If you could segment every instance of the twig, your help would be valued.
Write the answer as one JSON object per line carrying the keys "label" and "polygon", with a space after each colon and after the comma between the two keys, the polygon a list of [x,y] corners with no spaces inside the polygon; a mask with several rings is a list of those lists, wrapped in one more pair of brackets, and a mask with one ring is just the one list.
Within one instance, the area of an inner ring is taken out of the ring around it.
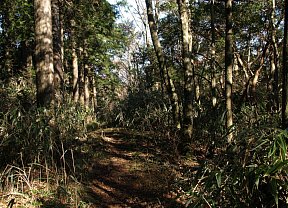
{"label": "twig", "polygon": [[15,199],[14,198],[10,200],[7,206],[7,208],[12,208],[15,203]]}

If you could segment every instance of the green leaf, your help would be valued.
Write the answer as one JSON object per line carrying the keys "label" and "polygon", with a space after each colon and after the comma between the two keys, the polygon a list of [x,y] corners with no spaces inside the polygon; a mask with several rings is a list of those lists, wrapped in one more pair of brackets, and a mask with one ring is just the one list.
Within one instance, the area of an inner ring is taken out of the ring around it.
{"label": "green leaf", "polygon": [[220,189],[221,185],[221,176],[222,176],[221,172],[217,172],[215,175],[217,183],[217,185]]}
{"label": "green leaf", "polygon": [[252,149],[251,151],[254,151],[260,147],[268,142],[269,142],[268,138],[267,140],[265,140],[261,143]]}
{"label": "green leaf", "polygon": [[269,176],[277,172],[278,171],[280,171],[284,166],[288,164],[288,161],[287,160],[283,161],[282,161],[278,159],[278,161],[277,159],[274,165],[271,166],[273,167],[270,166],[264,175],[265,176]]}
{"label": "green leaf", "polygon": [[250,164],[252,165],[247,165],[246,168],[257,168],[259,166],[256,164]]}
{"label": "green leaf", "polygon": [[279,144],[280,150],[280,155],[282,160],[286,160],[285,159],[287,151],[287,145],[285,140],[286,139],[282,137],[284,136],[280,136],[278,140],[277,141],[278,146]]}
{"label": "green leaf", "polygon": [[276,143],[274,142],[269,152],[268,157],[270,157],[275,154],[276,150]]}
{"label": "green leaf", "polygon": [[260,177],[260,175],[257,175],[255,181],[256,188],[258,189],[259,185]]}

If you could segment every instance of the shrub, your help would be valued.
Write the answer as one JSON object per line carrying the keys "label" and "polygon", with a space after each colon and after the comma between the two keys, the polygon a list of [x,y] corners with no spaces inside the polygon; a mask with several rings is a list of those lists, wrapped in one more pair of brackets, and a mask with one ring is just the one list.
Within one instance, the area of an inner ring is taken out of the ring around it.
{"label": "shrub", "polygon": [[272,128],[267,128],[250,132],[248,128],[244,134],[239,133],[235,144],[228,146],[228,148],[217,155],[211,160],[206,160],[201,168],[198,172],[196,178],[192,191],[189,192],[193,196],[188,203],[190,207],[201,207],[205,204],[211,207],[287,207],[288,181],[288,161],[286,157],[287,151],[287,145],[288,131]]}

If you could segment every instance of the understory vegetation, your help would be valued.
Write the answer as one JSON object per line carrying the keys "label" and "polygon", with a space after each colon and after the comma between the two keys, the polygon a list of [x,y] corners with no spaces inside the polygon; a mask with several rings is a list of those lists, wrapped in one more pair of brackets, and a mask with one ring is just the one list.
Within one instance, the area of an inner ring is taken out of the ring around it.
{"label": "understory vegetation", "polygon": [[[33,207],[89,207],[93,204],[84,187],[91,178],[89,170],[93,160],[99,160],[106,157],[98,148],[90,148],[94,146],[101,146],[90,133],[98,131],[100,136],[105,134],[106,129],[120,133],[124,140],[136,139],[142,142],[152,142],[154,151],[158,151],[154,159],[145,159],[146,166],[153,164],[160,170],[160,174],[166,174],[165,168],[170,172],[177,171],[175,178],[169,182],[170,192],[174,199],[181,201],[176,206],[201,207],[206,205],[212,207],[285,207],[287,194],[287,131],[278,129],[280,119],[274,114],[269,114],[265,111],[255,112],[254,106],[243,106],[240,112],[234,117],[239,119],[239,125],[233,128],[237,133],[237,138],[233,144],[226,144],[223,139],[227,133],[221,121],[224,111],[213,114],[218,123],[208,122],[206,116],[197,118],[195,125],[197,138],[191,144],[191,151],[182,157],[177,150],[180,133],[175,129],[171,128],[171,118],[165,100],[159,99],[157,92],[144,94],[138,92],[130,94],[125,100],[121,100],[108,117],[106,108],[97,114],[100,118],[102,113],[106,119],[104,123],[96,119],[94,114],[88,111],[80,105],[69,103],[50,111],[38,109],[34,101],[34,90],[32,86],[21,89],[12,83],[10,87],[1,90],[1,109],[6,109],[1,112],[1,167],[5,167],[1,171],[1,203],[15,201],[16,206]],[[134,153],[133,160],[135,164],[142,151],[150,152],[143,145]],[[215,128],[220,131],[212,134],[210,130]],[[139,167],[140,171],[144,172],[143,167]],[[123,148],[128,150],[129,146]],[[90,140],[88,144],[84,143]]]}

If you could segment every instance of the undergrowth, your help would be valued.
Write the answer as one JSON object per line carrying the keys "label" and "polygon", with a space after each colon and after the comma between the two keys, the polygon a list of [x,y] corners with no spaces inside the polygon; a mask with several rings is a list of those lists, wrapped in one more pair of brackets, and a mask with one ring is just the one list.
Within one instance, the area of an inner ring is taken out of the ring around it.
{"label": "undergrowth", "polygon": [[121,102],[114,111],[115,119],[110,121],[112,125],[114,125],[145,131],[156,131],[161,132],[166,131],[173,128],[171,112],[167,100],[163,99],[163,97],[160,92],[156,91],[152,92],[141,91],[137,91],[128,95],[126,99]]}
{"label": "undergrowth", "polygon": [[0,100],[0,108],[3,109],[0,113],[0,176],[0,203],[7,203],[0,206],[5,206],[9,203],[15,204],[20,203],[24,207],[38,206],[39,207],[88,207],[88,204],[82,201],[79,195],[81,191],[80,185],[79,167],[75,163],[75,143],[85,137],[86,133],[86,118],[92,115],[86,109],[68,102],[56,108],[49,110],[37,108],[34,99],[34,89],[26,87],[25,90],[20,90],[13,85],[0,91],[1,97],[6,98]]}
{"label": "undergrowth", "polygon": [[288,174],[287,145],[288,131],[277,128],[279,125],[279,118],[274,114],[269,114],[266,110],[256,112],[251,106],[246,106],[238,116],[238,125],[234,126],[235,139],[232,144],[223,143],[224,136],[221,141],[215,141],[214,153],[200,162],[200,167],[196,174],[190,176],[189,185],[186,190],[191,199],[187,201],[187,207],[271,207],[287,207],[288,183]]}
{"label": "undergrowth", "polygon": [[[108,113],[106,108],[96,113],[100,117],[105,118],[105,126],[122,127],[131,133],[137,130],[143,138],[155,145],[161,153],[165,153],[169,159],[183,174],[175,182],[176,189],[181,190],[179,196],[185,198],[187,207],[287,207],[288,183],[288,174],[287,145],[288,131],[278,129],[280,119],[276,114],[265,109],[265,104],[256,107],[251,105],[243,106],[235,116],[235,125],[230,130],[234,132],[235,138],[233,143],[227,144],[225,138],[227,131],[224,124],[225,113],[223,106],[213,110],[208,105],[202,104],[206,112],[199,112],[194,121],[195,129],[191,152],[184,156],[178,156],[177,149],[181,134],[173,126],[169,105],[158,92],[139,92],[130,94]],[[27,207],[90,207],[89,203],[85,202],[81,196],[82,189],[81,182],[85,177],[86,163],[80,157],[89,157],[93,150],[89,146],[87,151],[82,151],[79,142],[86,140],[87,128],[95,128],[96,121],[91,125],[87,125],[87,117],[93,117],[92,113],[82,107],[66,101],[61,106],[48,110],[37,108],[33,102],[35,93],[33,88],[26,87],[23,91],[14,86],[0,90],[0,96],[4,98],[0,102],[1,111],[0,116],[0,188],[1,194],[0,203],[6,201],[1,206],[21,201]],[[198,164],[193,169],[176,160],[180,159],[198,159]],[[197,152],[201,147],[203,151]]]}

